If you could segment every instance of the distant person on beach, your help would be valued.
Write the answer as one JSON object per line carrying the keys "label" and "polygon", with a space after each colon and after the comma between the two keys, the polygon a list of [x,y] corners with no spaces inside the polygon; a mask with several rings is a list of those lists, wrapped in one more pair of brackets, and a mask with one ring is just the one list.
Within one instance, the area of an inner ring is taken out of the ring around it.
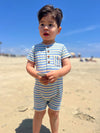
{"label": "distant person on beach", "polygon": [[92,55],[90,59],[85,58],[85,61],[87,62],[91,61],[89,62],[95,62],[97,61],[93,59],[94,57]]}
{"label": "distant person on beach", "polygon": [[89,61],[94,62],[96,62],[96,60],[92,59],[95,57],[91,56],[91,59],[90,57]]}
{"label": "distant person on beach", "polygon": [[59,112],[61,104],[63,88],[63,79],[62,77],[68,73],[71,69],[71,64],[69,59],[70,55],[67,50],[64,44],[59,43],[55,42],[56,35],[58,35],[59,34],[61,30],[61,26],[60,26],[62,19],[63,15],[61,9],[57,8],[55,8],[51,5],[46,5],[39,10],[38,15],[39,25],[39,29],[40,35],[42,39],[42,42],[33,46],[30,52],[27,57],[28,61],[27,62],[26,68],[29,74],[35,78],[36,78],[36,80],[34,88],[34,110],[35,110],[33,122],[33,133],[39,133],[41,128],[42,120],[46,111],[46,107],[48,106],[48,113],[50,120],[50,122],[52,133],[58,133],[59,121]]}

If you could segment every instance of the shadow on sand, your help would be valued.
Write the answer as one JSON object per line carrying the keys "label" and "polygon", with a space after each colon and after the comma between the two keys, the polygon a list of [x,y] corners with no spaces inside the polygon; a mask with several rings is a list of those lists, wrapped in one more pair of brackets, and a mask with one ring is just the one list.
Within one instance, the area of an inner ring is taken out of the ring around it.
{"label": "shadow on sand", "polygon": [[[20,124],[18,128],[15,129],[16,133],[32,133],[32,121],[34,120],[30,119],[26,119],[24,120],[23,120],[21,124]],[[41,127],[40,133],[51,133],[50,130],[43,125]]]}

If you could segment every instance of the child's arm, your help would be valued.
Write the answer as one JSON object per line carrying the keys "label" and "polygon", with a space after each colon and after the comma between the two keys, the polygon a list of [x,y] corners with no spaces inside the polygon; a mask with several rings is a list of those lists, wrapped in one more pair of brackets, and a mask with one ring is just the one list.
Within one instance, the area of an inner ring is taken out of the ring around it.
{"label": "child's arm", "polygon": [[69,71],[70,73],[71,67],[70,59],[68,58],[66,58],[62,60],[62,68],[58,70],[50,71],[52,72],[47,73],[47,76],[49,80],[49,83],[51,83],[55,82],[58,78],[63,76],[67,74]]}
{"label": "child's arm", "polygon": [[35,78],[39,79],[39,75],[36,74],[39,72],[35,70],[35,63],[31,61],[28,60],[26,65],[26,69],[29,74]]}
{"label": "child's arm", "polygon": [[42,77],[38,75],[38,71],[36,71],[35,67],[35,63],[31,61],[28,60],[27,62],[26,69],[28,73],[32,76],[37,79],[39,79],[40,82],[45,85],[49,83],[48,82],[47,77]]}

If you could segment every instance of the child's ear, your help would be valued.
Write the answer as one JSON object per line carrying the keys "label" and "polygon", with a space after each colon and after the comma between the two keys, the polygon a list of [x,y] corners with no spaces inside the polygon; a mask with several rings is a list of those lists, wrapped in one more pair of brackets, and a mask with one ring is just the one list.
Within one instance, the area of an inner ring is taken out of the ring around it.
{"label": "child's ear", "polygon": [[58,34],[59,34],[62,28],[61,25],[58,29]]}

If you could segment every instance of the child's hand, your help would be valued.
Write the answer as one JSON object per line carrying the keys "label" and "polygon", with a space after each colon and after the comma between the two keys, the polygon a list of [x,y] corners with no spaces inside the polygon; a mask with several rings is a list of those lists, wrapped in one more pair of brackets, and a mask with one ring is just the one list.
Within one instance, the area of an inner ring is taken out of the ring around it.
{"label": "child's hand", "polygon": [[39,80],[42,84],[47,85],[48,84],[48,80],[47,76],[40,76]]}
{"label": "child's hand", "polygon": [[47,72],[48,81],[49,83],[53,83],[59,78],[59,74],[57,70],[54,70],[52,71],[48,73]]}

